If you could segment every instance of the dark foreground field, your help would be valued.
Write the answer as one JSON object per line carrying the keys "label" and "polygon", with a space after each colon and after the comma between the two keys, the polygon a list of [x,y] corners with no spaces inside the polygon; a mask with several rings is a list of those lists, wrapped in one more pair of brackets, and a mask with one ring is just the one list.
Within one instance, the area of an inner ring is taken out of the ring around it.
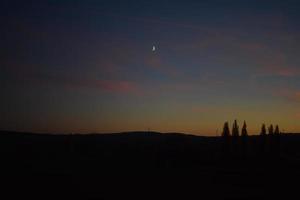
{"label": "dark foreground field", "polygon": [[151,132],[143,132],[94,135],[52,135],[10,132],[1,131],[0,136],[1,169],[0,173],[1,187],[1,199],[129,199],[250,199],[261,197],[267,198],[298,199],[293,196],[299,195],[300,171],[300,135],[280,135],[280,146],[274,151],[268,147],[269,141],[262,149],[262,139],[257,136],[248,137],[242,144],[240,138],[236,145],[231,141],[229,145],[219,137],[201,137],[179,134],[163,134]]}

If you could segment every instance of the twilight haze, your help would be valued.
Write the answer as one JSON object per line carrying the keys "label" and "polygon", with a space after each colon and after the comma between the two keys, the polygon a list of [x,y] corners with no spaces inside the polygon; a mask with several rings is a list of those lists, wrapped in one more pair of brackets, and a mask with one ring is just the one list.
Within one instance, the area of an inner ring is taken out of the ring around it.
{"label": "twilight haze", "polygon": [[215,135],[218,128],[220,134],[224,121],[237,119],[240,124],[246,119],[251,134],[257,134],[262,123],[277,124],[287,132],[300,132],[300,5],[299,1],[228,0],[224,1],[112,1],[62,1],[2,1],[0,6],[1,36],[0,84],[2,93],[0,101],[0,130],[10,130],[44,132],[76,132],[80,133],[97,132],[113,132],[137,130],[151,130],[165,132],[180,132],[204,135]]}

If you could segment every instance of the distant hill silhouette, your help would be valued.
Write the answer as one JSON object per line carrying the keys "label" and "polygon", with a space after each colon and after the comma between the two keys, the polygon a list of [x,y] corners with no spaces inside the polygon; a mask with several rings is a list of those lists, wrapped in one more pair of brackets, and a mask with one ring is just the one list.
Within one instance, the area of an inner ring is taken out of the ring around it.
{"label": "distant hill silhouette", "polygon": [[247,149],[237,148],[247,153],[238,154],[229,151],[225,154],[222,148],[225,140],[221,137],[206,137],[189,135],[178,133],[138,132],[129,132],[109,134],[86,134],[82,135],[76,134],[65,135],[53,134],[39,134],[18,132],[0,131],[1,180],[6,184],[3,189],[13,198],[27,197],[45,199],[104,199],[134,197],[143,199],[180,198],[196,197],[210,199],[273,197],[286,197],[297,191],[296,186],[291,181],[300,179],[300,134],[285,134],[280,137],[280,151],[274,156],[268,152],[262,153],[260,146],[261,136],[248,136],[242,140],[241,144],[247,143]]}

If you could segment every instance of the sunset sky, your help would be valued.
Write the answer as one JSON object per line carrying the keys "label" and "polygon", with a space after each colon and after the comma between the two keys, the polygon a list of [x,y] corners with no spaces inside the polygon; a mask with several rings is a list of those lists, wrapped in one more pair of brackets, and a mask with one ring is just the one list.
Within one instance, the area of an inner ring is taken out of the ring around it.
{"label": "sunset sky", "polygon": [[[246,120],[250,134],[257,134],[262,124],[277,124],[286,132],[300,132],[300,2],[287,0],[277,1],[252,0],[166,1],[116,1],[112,0],[102,1],[56,1],[1,1],[0,6],[1,39],[0,80],[1,95],[0,102],[0,129],[23,131],[65,133],[73,132],[82,133],[96,132],[100,133],[142,130],[149,130],[167,132],[181,132],[202,135],[213,135],[220,134],[225,121],[233,122],[236,118],[240,125]],[[154,45],[156,50],[152,51]]]}

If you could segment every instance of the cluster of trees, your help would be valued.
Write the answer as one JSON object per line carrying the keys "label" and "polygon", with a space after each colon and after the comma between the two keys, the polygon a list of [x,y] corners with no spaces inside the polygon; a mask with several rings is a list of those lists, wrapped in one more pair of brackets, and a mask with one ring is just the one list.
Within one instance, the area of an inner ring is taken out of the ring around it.
{"label": "cluster of trees", "polygon": [[[271,135],[278,135],[280,134],[279,127],[280,126],[276,125],[275,130],[275,132],[273,127],[272,123],[268,128],[268,134]],[[265,124],[263,124],[261,130],[260,135],[267,135],[266,127]]]}
{"label": "cluster of trees", "polygon": [[223,141],[222,146],[222,151],[224,154],[238,156],[246,156],[252,152],[252,155],[255,151],[259,155],[268,155],[275,156],[280,154],[280,137],[281,133],[280,133],[278,124],[275,126],[275,130],[272,124],[267,128],[265,124],[262,125],[260,135],[259,137],[255,137],[251,139],[248,136],[247,125],[245,121],[244,122],[241,131],[237,122],[235,119],[230,132],[229,123],[225,121],[222,134]]}
{"label": "cluster of trees", "polygon": [[[224,123],[222,135],[224,137],[228,137],[233,136],[231,137],[236,137],[240,136],[239,127],[237,123],[237,120],[235,120],[233,124],[231,134],[230,132],[229,123],[227,122]],[[279,127],[277,124],[274,131],[274,129],[272,123],[268,128],[268,134],[271,135],[278,135],[280,134]],[[241,136],[243,137],[248,136],[247,127],[246,123],[244,120],[243,126],[241,132]],[[260,135],[265,136],[263,135],[267,135],[267,131],[266,126],[267,125],[263,124],[261,130]]]}

